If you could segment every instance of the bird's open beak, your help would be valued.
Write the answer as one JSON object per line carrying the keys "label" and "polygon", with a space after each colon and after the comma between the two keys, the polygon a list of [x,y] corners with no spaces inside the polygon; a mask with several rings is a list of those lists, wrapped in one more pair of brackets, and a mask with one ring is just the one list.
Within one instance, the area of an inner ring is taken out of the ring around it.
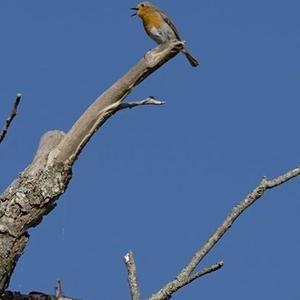
{"label": "bird's open beak", "polygon": [[[135,6],[135,8],[131,8],[131,10],[133,10],[137,11],[138,10]],[[136,12],[131,15],[132,16],[136,16],[138,14]]]}

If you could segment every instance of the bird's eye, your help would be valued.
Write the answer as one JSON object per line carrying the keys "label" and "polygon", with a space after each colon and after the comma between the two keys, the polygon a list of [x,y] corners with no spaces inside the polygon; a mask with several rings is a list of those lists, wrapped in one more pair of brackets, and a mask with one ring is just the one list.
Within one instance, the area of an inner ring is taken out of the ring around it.
{"label": "bird's eye", "polygon": [[141,7],[144,7],[144,4],[142,2]]}

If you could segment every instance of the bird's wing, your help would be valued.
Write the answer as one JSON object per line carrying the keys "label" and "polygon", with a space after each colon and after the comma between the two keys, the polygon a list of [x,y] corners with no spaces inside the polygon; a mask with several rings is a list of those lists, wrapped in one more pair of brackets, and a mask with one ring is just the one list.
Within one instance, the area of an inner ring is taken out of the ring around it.
{"label": "bird's wing", "polygon": [[181,39],[177,30],[175,26],[172,22],[170,18],[162,11],[160,9],[156,8],[159,13],[160,13],[164,20],[171,28],[174,32],[178,40],[182,40]]}

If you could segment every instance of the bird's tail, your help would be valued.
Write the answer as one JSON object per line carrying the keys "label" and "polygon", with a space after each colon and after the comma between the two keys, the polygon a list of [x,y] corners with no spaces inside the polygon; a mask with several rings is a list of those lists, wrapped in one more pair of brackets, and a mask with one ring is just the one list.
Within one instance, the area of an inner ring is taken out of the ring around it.
{"label": "bird's tail", "polygon": [[187,49],[188,48],[183,48],[181,51],[186,57],[191,65],[191,66],[195,67],[199,65],[199,63],[190,53]]}

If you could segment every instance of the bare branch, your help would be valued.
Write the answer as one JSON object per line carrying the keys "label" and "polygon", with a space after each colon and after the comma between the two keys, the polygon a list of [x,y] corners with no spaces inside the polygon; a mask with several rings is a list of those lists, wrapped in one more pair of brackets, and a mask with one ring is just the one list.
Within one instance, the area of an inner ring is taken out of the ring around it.
{"label": "bare branch", "polygon": [[123,102],[117,102],[110,105],[105,108],[101,111],[102,119],[102,124],[110,117],[117,112],[121,110],[129,108],[130,109],[138,106],[151,105],[162,105],[166,103],[155,98],[151,96],[143,100],[136,101],[132,102],[127,102],[121,103]]}
{"label": "bare branch", "polygon": [[127,268],[128,274],[128,280],[130,289],[131,297],[132,300],[140,300],[140,292],[137,278],[135,261],[134,260],[132,251],[130,251],[124,256],[124,260]]}
{"label": "bare branch", "polygon": [[199,278],[210,273],[214,272],[218,270],[224,266],[224,262],[223,261],[219,261],[221,262],[218,262],[209,267],[205,268],[204,268],[200,271],[190,276],[188,280],[183,285],[178,288],[184,287],[182,286],[186,285]]}
{"label": "bare branch", "polygon": [[18,106],[20,102],[21,98],[22,95],[19,92],[16,96],[12,110],[10,116],[6,119],[5,124],[2,131],[0,133],[0,144],[3,141],[13,120],[17,113]]}
{"label": "bare branch", "polygon": [[49,156],[49,165],[53,162],[63,162],[63,163],[71,166],[79,155],[85,145],[102,124],[105,122],[110,115],[105,114],[109,107],[113,109],[126,98],[133,88],[146,78],[161,66],[177,54],[183,48],[183,42],[179,41],[172,41],[169,43],[160,45],[146,53],[144,57],[122,77],[94,101],[94,102],[83,114],[72,127],[58,146]]}
{"label": "bare branch", "polygon": [[270,180],[266,180],[266,177],[265,180],[266,188],[269,189],[277,186],[282,184],[299,175],[300,171],[300,167],[298,167],[274,179]]}
{"label": "bare branch", "polygon": [[299,167],[271,180],[264,178],[261,181],[239,204],[235,206],[227,217],[221,225],[210,237],[206,243],[196,252],[194,256],[191,260],[182,270],[176,278],[168,283],[160,290],[155,294],[150,297],[149,300],[162,300],[169,299],[173,293],[190,282],[190,279],[200,273],[197,273],[193,275],[191,274],[202,260],[217,243],[228,230],[234,222],[242,213],[262,196],[266,190],[275,187],[284,183],[295,177],[300,175],[300,167]]}
{"label": "bare branch", "polygon": [[184,277],[191,274],[199,263],[206,255],[216,244],[230,227],[233,223],[243,212],[263,195],[266,190],[284,183],[300,174],[300,167],[299,167],[283,175],[271,180],[267,180],[266,178],[263,178],[258,186],[249,194],[236,206],[232,210],[223,223],[213,234],[205,244],[200,248],[187,266],[181,271],[180,276]]}
{"label": "bare branch", "polygon": [[133,108],[137,106],[150,105],[162,105],[166,103],[155,98],[151,96],[143,100],[133,102],[125,103],[121,103],[119,106],[119,110],[127,108]]}

